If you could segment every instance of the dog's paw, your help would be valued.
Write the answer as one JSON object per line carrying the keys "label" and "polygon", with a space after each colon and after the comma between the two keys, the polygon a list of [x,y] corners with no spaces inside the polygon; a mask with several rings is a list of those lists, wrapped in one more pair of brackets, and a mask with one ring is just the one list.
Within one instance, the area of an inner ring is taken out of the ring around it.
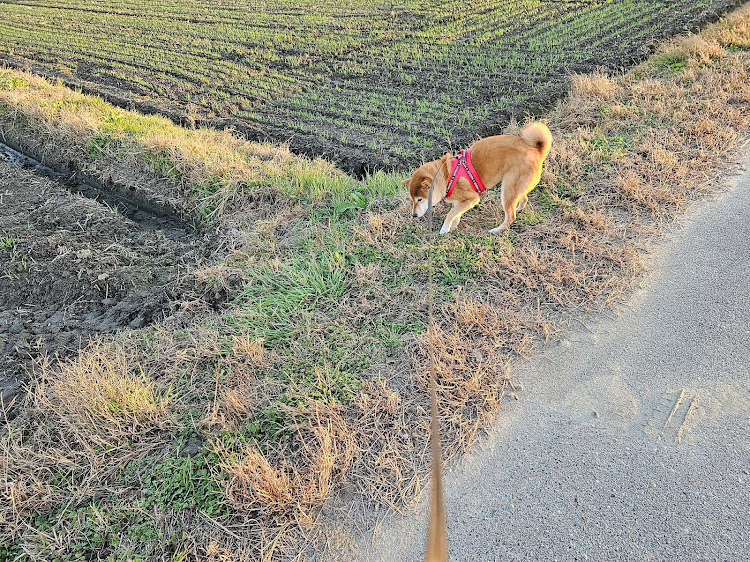
{"label": "dog's paw", "polygon": [[489,230],[490,235],[491,234],[498,234],[502,233],[505,229],[505,227],[501,226]]}
{"label": "dog's paw", "polygon": [[448,226],[444,225],[443,225],[439,232],[441,234],[446,234],[450,232],[450,228]]}

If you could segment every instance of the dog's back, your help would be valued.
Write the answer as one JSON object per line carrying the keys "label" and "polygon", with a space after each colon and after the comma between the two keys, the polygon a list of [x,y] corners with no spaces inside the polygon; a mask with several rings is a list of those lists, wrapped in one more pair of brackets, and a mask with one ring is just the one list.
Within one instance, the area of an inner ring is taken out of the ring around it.
{"label": "dog's back", "polygon": [[535,176],[541,171],[541,165],[551,149],[552,139],[550,131],[544,124],[536,122],[530,124],[523,129],[519,135],[497,135],[478,140],[471,147],[473,163],[476,169],[487,187],[495,186],[508,174],[516,175]]}

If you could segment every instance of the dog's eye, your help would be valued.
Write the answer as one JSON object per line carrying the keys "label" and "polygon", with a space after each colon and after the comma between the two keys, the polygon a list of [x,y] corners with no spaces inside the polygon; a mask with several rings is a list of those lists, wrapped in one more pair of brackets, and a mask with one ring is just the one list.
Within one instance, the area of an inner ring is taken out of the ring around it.
{"label": "dog's eye", "polygon": [[418,198],[417,201],[417,202],[421,202],[423,199],[422,198]]}

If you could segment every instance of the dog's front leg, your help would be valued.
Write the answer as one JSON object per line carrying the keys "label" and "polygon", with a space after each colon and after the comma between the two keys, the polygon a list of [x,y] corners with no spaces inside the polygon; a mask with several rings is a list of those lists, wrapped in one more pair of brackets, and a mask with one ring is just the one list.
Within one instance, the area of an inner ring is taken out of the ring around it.
{"label": "dog's front leg", "polygon": [[456,228],[460,221],[462,214],[474,207],[479,201],[478,195],[476,198],[454,202],[452,207],[448,214],[440,231],[440,234],[444,234],[448,233]]}
{"label": "dog's front leg", "polygon": [[[450,221],[447,216],[446,219],[443,224],[440,231],[440,234],[445,234],[449,232],[450,232],[451,226],[451,221]],[[459,219],[457,219],[457,223]]]}

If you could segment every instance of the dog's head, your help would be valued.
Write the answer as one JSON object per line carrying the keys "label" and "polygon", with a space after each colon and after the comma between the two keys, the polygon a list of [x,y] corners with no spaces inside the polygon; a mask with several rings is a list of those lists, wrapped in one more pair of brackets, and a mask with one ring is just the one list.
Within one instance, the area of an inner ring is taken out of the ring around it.
{"label": "dog's head", "polygon": [[444,166],[445,162],[451,158],[451,153],[446,153],[441,159],[432,161],[422,165],[412,174],[411,178],[403,180],[402,184],[408,186],[412,204],[412,217],[422,217],[428,211],[428,198],[430,186],[436,174],[438,174],[433,188],[432,201],[433,207],[440,202],[444,194],[445,182],[443,174],[439,173]]}

